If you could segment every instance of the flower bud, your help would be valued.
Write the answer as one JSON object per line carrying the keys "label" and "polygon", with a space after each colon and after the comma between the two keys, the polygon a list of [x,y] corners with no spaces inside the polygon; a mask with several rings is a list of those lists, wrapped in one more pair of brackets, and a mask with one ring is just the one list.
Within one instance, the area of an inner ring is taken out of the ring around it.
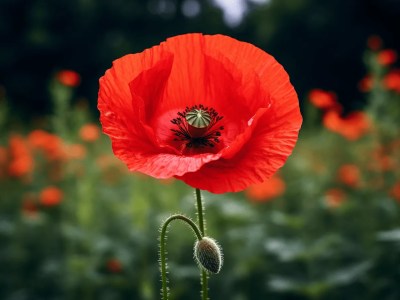
{"label": "flower bud", "polygon": [[223,260],[221,247],[217,243],[214,239],[207,237],[203,237],[200,241],[196,241],[194,248],[194,256],[199,265],[207,271],[215,274],[219,273],[220,269],[221,269]]}

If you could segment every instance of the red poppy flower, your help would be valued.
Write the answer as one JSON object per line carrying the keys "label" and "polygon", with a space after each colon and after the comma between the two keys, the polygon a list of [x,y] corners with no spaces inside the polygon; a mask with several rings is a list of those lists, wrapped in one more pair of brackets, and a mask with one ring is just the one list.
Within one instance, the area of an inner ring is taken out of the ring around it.
{"label": "red poppy flower", "polygon": [[280,196],[285,193],[286,186],[285,182],[281,178],[275,174],[274,176],[262,183],[251,185],[246,191],[247,197],[251,199],[256,201],[261,202],[267,201]]}
{"label": "red poppy flower", "polygon": [[387,89],[395,91],[399,93],[400,93],[400,69],[394,69],[387,73],[383,79],[383,84]]}
{"label": "red poppy flower", "polygon": [[340,167],[338,171],[338,179],[343,183],[351,187],[357,187],[360,183],[360,176],[361,178],[359,167],[353,164],[345,164]]}
{"label": "red poppy flower", "polygon": [[123,268],[121,263],[118,259],[114,258],[110,259],[106,262],[106,264],[107,270],[112,273],[119,273],[121,272]]}
{"label": "red poppy flower", "polygon": [[375,35],[373,35],[369,37],[367,41],[367,45],[370,49],[374,51],[379,50],[382,46],[382,40],[379,36]]}
{"label": "red poppy flower", "polygon": [[206,36],[199,34],[188,34],[172,38],[141,53],[128,55],[114,61],[113,65],[100,80],[98,107],[103,131],[111,137],[114,154],[127,164],[131,171],[138,171],[157,178],[168,178],[175,177],[194,187],[216,193],[242,190],[252,184],[261,182],[273,175],[284,163],[295,145],[302,120],[296,93],[283,67],[271,56],[253,45],[220,35]]}
{"label": "red poppy flower", "polygon": [[84,141],[89,142],[95,142],[100,136],[100,131],[97,125],[93,124],[86,124],[82,126],[79,131],[80,138]]}
{"label": "red poppy flower", "polygon": [[51,161],[58,160],[62,160],[66,155],[63,148],[63,142],[61,138],[56,135],[47,132],[42,130],[34,130],[28,134],[28,141],[31,147],[36,150],[42,151],[46,158]]}
{"label": "red poppy flower", "polygon": [[39,197],[39,201],[41,205],[49,207],[59,205],[62,200],[63,196],[63,192],[58,188],[54,186],[48,186],[41,191]]}
{"label": "red poppy flower", "polygon": [[369,155],[368,165],[370,170],[377,172],[388,171],[394,170],[398,167],[396,165],[396,161],[395,157],[397,157],[396,152],[396,148],[391,148],[396,145],[394,144],[387,146],[381,144],[372,151]]}
{"label": "red poppy flower", "polygon": [[371,126],[369,119],[366,114],[360,111],[356,111],[352,112],[343,118],[337,111],[331,110],[333,111],[329,111],[324,115],[323,120],[325,127],[332,131],[340,134],[349,140],[356,140],[358,139],[369,131]]}
{"label": "red poppy flower", "polygon": [[391,49],[384,49],[386,50],[382,50],[378,53],[377,58],[378,63],[384,66],[386,66],[394,63],[397,59],[397,53],[395,50]]}
{"label": "red poppy flower", "polygon": [[368,74],[363,78],[362,78],[358,84],[358,89],[362,92],[370,92],[374,85],[374,81],[372,76]]}
{"label": "red poppy flower", "polygon": [[335,208],[341,205],[346,199],[346,195],[343,190],[342,190],[338,188],[334,188],[327,190],[325,193],[325,201],[328,206],[332,208]]}
{"label": "red poppy flower", "polygon": [[392,187],[390,191],[390,195],[393,196],[394,199],[400,202],[400,181],[399,181],[395,183],[393,187]]}
{"label": "red poppy flower", "polygon": [[34,168],[34,161],[30,150],[24,138],[18,135],[12,135],[9,140],[9,144],[10,162],[8,168],[8,172],[10,176],[15,177],[21,177],[26,176],[31,174]]}
{"label": "red poppy flower", "polygon": [[25,216],[30,217],[36,217],[38,212],[38,210],[36,198],[35,194],[31,193],[25,193],[22,198],[22,212]]}
{"label": "red poppy flower", "polygon": [[310,91],[309,95],[309,99],[312,104],[316,107],[324,110],[327,109],[334,109],[340,111],[342,110],[340,103],[337,101],[337,97],[335,93],[319,89],[314,89]]}
{"label": "red poppy flower", "polygon": [[65,146],[65,150],[68,158],[74,160],[81,160],[85,158],[87,153],[87,150],[84,145],[75,143],[76,144],[70,144]]}
{"label": "red poppy flower", "polygon": [[60,70],[56,75],[56,79],[61,83],[66,86],[71,87],[76,87],[80,84],[81,80],[81,79],[80,75],[76,72],[72,70]]}

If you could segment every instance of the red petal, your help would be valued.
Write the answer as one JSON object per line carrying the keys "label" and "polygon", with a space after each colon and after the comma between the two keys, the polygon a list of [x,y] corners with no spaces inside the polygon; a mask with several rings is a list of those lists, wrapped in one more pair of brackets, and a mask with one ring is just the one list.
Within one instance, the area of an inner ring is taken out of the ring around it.
{"label": "red petal", "polygon": [[[101,121],[104,132],[111,137],[114,154],[127,164],[128,168],[133,171],[139,171],[158,178],[167,178],[198,170],[203,164],[219,158],[221,154],[214,154],[206,153],[188,157],[176,155],[176,149],[157,143],[153,130],[147,123],[153,112],[158,105],[172,64],[172,54],[164,51],[159,47],[155,47],[140,54],[126,56],[115,61],[112,69],[108,70],[100,80],[99,100],[98,107],[101,113]],[[169,121],[164,126],[170,127]]]}
{"label": "red petal", "polygon": [[[178,178],[184,181],[188,184],[196,188],[207,190],[214,193],[235,192],[243,190],[250,185],[262,182],[271,177],[285,162],[292,151],[297,140],[298,134],[298,127],[287,124],[281,128],[269,131],[267,126],[270,120],[269,115],[267,111],[254,121],[254,130],[251,137],[247,139],[243,137],[243,145],[235,156],[227,159],[222,158],[204,165],[199,171],[186,174]],[[286,117],[292,118],[295,124],[301,123],[301,118],[296,114],[296,110],[288,110]]]}
{"label": "red petal", "polygon": [[245,71],[249,69],[253,70],[258,74],[264,92],[269,93],[272,106],[260,116],[256,116],[254,120],[254,133],[249,129],[234,142],[235,148],[232,153],[227,149],[220,160],[211,162],[204,166],[198,171],[194,173],[188,173],[178,178],[195,187],[217,193],[240,191],[252,184],[261,182],[270,177],[284,164],[287,158],[291,153],[297,140],[298,134],[302,121],[296,94],[283,67],[276,62],[272,57],[259,49],[249,44],[235,42],[232,38],[221,36],[209,36],[210,43],[222,52],[240,69]]}
{"label": "red petal", "polygon": [[[251,118],[259,107],[267,107],[269,103],[268,95],[260,94],[260,78],[253,68],[243,68],[232,61],[222,47],[225,42],[223,38],[221,44],[213,44],[214,40],[223,36],[204,36],[200,34],[188,34],[171,38],[161,45],[164,51],[174,53],[174,62],[159,111],[177,110],[200,103],[206,106],[211,106],[218,111],[234,115],[246,115],[247,120]],[[241,42],[231,39],[234,43],[227,47],[240,48]],[[269,60],[274,60],[271,56],[267,56]],[[244,43],[247,46],[255,47]],[[240,55],[239,59],[244,59]]]}

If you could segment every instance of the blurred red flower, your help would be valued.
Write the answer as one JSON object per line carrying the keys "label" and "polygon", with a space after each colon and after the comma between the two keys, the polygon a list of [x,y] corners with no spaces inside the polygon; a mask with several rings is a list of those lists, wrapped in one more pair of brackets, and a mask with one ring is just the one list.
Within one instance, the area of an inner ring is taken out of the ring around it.
{"label": "blurred red flower", "polygon": [[257,201],[262,202],[270,200],[277,197],[281,196],[285,191],[286,186],[284,181],[280,177],[275,174],[274,176],[261,183],[249,186],[246,190],[246,194],[248,198]]}
{"label": "blurred red flower", "polygon": [[353,164],[345,164],[340,167],[338,171],[338,179],[343,183],[351,187],[355,187],[359,186],[360,182],[360,172],[359,167]]}
{"label": "blurred red flower", "polygon": [[87,153],[86,147],[80,144],[70,144],[65,146],[67,157],[70,159],[75,159],[77,160],[84,159]]}
{"label": "blurred red flower", "polygon": [[323,90],[319,89],[315,89],[311,90],[308,97],[311,103],[316,107],[324,110],[329,109],[334,109],[340,111],[341,111],[341,106],[339,102],[337,101],[337,97],[335,93],[333,92]]}
{"label": "blurred red flower", "polygon": [[272,176],[284,163],[293,150],[302,121],[296,93],[285,70],[273,57],[252,45],[221,35],[187,34],[171,38],[157,46],[140,53],[125,56],[113,62],[113,66],[100,80],[98,107],[100,111],[103,131],[111,137],[114,154],[124,162],[131,171],[138,171],[157,178],[177,177],[193,187],[216,193],[240,191],[252,184],[261,182]]}
{"label": "blurred red flower", "polygon": [[391,188],[390,192],[391,196],[393,196],[395,199],[396,200],[400,202],[400,181],[398,181],[398,182],[394,184],[395,185]]}
{"label": "blurred red flower", "polygon": [[122,270],[122,265],[120,261],[118,259],[112,258],[107,261],[106,266],[107,270],[112,273],[120,273]]}
{"label": "blurred red flower", "polygon": [[363,78],[361,80],[358,85],[359,90],[362,92],[369,92],[372,88],[374,84],[374,82],[372,76],[368,74]]}
{"label": "blurred red flower", "polygon": [[9,152],[10,162],[8,168],[8,172],[10,176],[15,177],[20,177],[28,175],[32,173],[34,166],[34,161],[30,150],[26,142],[22,136],[18,135],[12,135],[9,140]]}
{"label": "blurred red flower", "polygon": [[41,205],[46,206],[55,206],[59,204],[62,200],[63,196],[63,192],[58,188],[54,186],[48,186],[41,191],[39,195],[39,201]]}
{"label": "blurred red flower", "polygon": [[391,49],[384,49],[386,50],[382,50],[378,53],[377,58],[378,63],[384,66],[386,66],[394,63],[397,59],[397,53],[395,50]]}
{"label": "blurred red flower", "polygon": [[369,48],[374,51],[379,50],[382,46],[382,40],[379,36],[375,35],[373,35],[368,38],[367,43],[368,48]]}
{"label": "blurred red flower", "polygon": [[400,93],[400,69],[394,69],[387,73],[383,79],[383,86],[389,90],[392,90],[397,92]]}
{"label": "blurred red flower", "polygon": [[356,140],[367,133],[371,127],[370,120],[366,114],[360,111],[356,111],[352,112],[343,118],[337,111],[332,110],[325,113],[323,119],[323,123],[326,128],[343,136],[349,140]]}
{"label": "blurred red flower", "polygon": [[100,136],[100,130],[98,126],[94,124],[86,124],[82,126],[79,131],[79,135],[82,140],[88,142],[92,142],[97,141]]}
{"label": "blurred red flower", "polygon": [[335,208],[341,205],[346,199],[346,195],[343,190],[342,190],[338,188],[333,188],[328,190],[327,190],[325,194],[325,198],[326,204],[330,207]]}
{"label": "blurred red flower", "polygon": [[61,83],[66,86],[72,87],[76,87],[80,84],[81,80],[81,79],[80,75],[76,72],[72,70],[62,70],[56,73],[56,79]]}
{"label": "blurred red flower", "polygon": [[64,150],[63,142],[61,138],[56,135],[47,132],[43,130],[34,130],[28,134],[28,141],[32,149],[41,151],[49,161],[57,160],[61,160],[65,158],[66,154]]}
{"label": "blurred red flower", "polygon": [[22,212],[25,216],[29,217],[33,217],[37,216],[38,210],[35,194],[31,193],[26,193],[23,195],[22,202]]}
{"label": "blurred red flower", "polygon": [[396,168],[396,160],[394,159],[397,155],[393,152],[397,151],[395,149],[391,149],[393,145],[386,145],[380,144],[374,149],[372,149],[372,151],[368,156],[368,166],[371,171],[379,172],[395,170]]}

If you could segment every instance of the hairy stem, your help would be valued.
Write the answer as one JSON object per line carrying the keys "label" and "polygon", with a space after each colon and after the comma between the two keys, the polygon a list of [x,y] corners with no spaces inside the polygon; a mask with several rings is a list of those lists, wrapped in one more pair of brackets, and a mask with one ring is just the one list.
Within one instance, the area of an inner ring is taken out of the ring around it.
{"label": "hairy stem", "polygon": [[[196,189],[195,195],[196,193],[197,207],[197,213],[198,221],[200,229],[202,236],[205,236],[205,226],[204,215],[203,204],[201,196],[201,192],[200,189]],[[207,272],[203,269],[201,269],[201,286],[202,290],[201,292],[202,300],[208,300],[208,276]]]}
{"label": "hairy stem", "polygon": [[166,236],[167,230],[169,223],[175,220],[180,220],[184,222],[190,226],[196,235],[197,239],[200,241],[203,236],[201,231],[194,222],[185,216],[180,214],[176,214],[169,217],[163,224],[161,229],[160,244],[160,264],[162,284],[162,300],[168,300],[168,294],[167,277],[166,272],[167,274],[166,253]]}

